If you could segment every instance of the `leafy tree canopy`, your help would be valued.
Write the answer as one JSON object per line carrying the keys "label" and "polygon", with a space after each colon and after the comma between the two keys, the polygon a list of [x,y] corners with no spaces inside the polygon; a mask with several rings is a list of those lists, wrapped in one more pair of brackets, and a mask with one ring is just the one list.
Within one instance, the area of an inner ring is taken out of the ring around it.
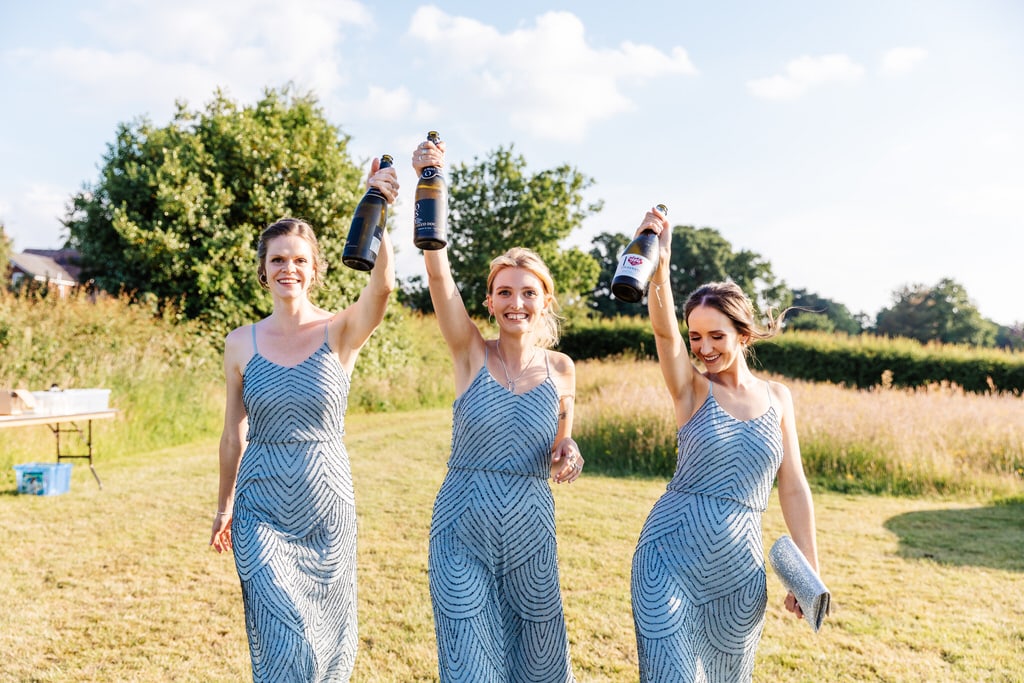
{"label": "leafy tree canopy", "polygon": [[854,316],[845,305],[823,297],[803,289],[794,289],[792,293],[793,298],[791,305],[800,309],[786,317],[786,328],[794,330],[815,330],[829,332],[837,331],[852,335],[861,334],[864,326],[861,320]]}
{"label": "leafy tree canopy", "polygon": [[[594,181],[567,165],[531,174],[527,172],[525,159],[511,148],[500,147],[483,159],[454,166],[450,172],[449,205],[449,251],[453,276],[471,315],[486,316],[484,303],[490,260],[514,246],[523,246],[537,251],[551,270],[562,306],[577,307],[593,287],[599,270],[598,264],[587,254],[576,248],[561,249],[560,242],[581,226],[585,218],[601,210],[601,203],[584,203],[583,193]],[[423,292],[406,294],[406,300],[424,306]]]}
{"label": "leafy tree canopy", "polygon": [[126,291],[136,298],[179,305],[185,316],[204,320],[216,334],[269,313],[269,301],[256,282],[256,241],[263,227],[284,216],[302,217],[316,229],[326,259],[334,265],[318,295],[318,304],[336,309],[355,297],[361,285],[357,274],[339,264],[352,211],[363,192],[362,172],[347,156],[348,137],[328,122],[312,94],[297,94],[288,86],[279,90],[267,90],[256,105],[240,107],[219,90],[202,111],[192,111],[181,101],[170,124],[159,128],[144,118],[117,127],[116,140],[108,146],[98,181],[73,197],[63,224],[70,230],[70,244],[81,253],[84,281],[93,280],[96,286],[110,292]]}
{"label": "leafy tree canopy", "polygon": [[4,224],[0,221],[0,275],[4,275],[5,279],[9,268],[9,261],[13,251],[12,241],[6,233]]}
{"label": "leafy tree canopy", "polygon": [[932,341],[981,346],[994,346],[998,329],[996,324],[983,318],[977,308],[969,298],[964,287],[952,279],[947,278],[932,287],[921,284],[908,285],[893,293],[893,305],[878,312],[875,331],[881,335],[912,338],[924,343]]}
{"label": "leafy tree canopy", "polygon": [[[733,251],[732,245],[717,230],[707,227],[698,229],[691,226],[677,225],[673,229],[670,278],[678,316],[682,319],[685,302],[690,293],[703,284],[714,281],[732,280],[742,288],[760,310],[781,309],[788,305],[791,295],[787,286],[776,278],[769,262],[758,254],[748,250]],[[597,288],[593,291],[591,306],[599,315],[641,314],[645,311],[640,304],[628,304],[615,300],[611,293],[610,286],[622,251],[632,238],[632,235],[602,233],[597,238],[591,254],[601,265]]]}

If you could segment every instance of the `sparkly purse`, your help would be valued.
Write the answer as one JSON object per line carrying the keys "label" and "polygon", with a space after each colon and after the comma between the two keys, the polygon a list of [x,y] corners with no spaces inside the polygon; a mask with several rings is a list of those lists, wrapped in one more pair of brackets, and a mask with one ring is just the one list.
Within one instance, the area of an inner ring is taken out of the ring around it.
{"label": "sparkly purse", "polygon": [[831,594],[798,547],[789,536],[783,535],[774,543],[769,551],[769,561],[785,588],[795,596],[806,620],[815,633],[819,631],[826,615],[830,613]]}

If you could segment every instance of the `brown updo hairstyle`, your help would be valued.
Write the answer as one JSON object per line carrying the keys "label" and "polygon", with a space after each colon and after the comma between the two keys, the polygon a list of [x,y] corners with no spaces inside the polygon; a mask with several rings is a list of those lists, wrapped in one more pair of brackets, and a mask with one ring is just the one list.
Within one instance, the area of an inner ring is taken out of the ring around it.
{"label": "brown updo hairstyle", "polygon": [[700,305],[716,309],[730,319],[740,336],[746,336],[751,342],[743,345],[744,355],[750,353],[750,343],[772,338],[780,332],[783,319],[790,309],[783,310],[776,318],[769,312],[767,316],[768,321],[767,326],[761,326],[755,320],[753,305],[746,293],[733,281],[705,283],[691,293],[684,305],[684,320],[688,322],[691,312]]}
{"label": "brown updo hairstyle", "polygon": [[553,279],[548,268],[540,256],[534,251],[524,247],[514,247],[493,259],[490,264],[490,272],[487,279],[487,295],[491,295],[495,277],[502,270],[508,268],[522,268],[537,277],[542,282],[545,298],[545,309],[543,313],[543,326],[538,330],[536,344],[543,348],[550,348],[557,344],[560,332],[560,317],[557,313],[558,304],[555,294],[555,287]]}
{"label": "brown updo hairstyle", "polygon": [[323,277],[327,270],[327,264],[321,252],[315,232],[309,224],[301,219],[291,218],[282,218],[263,230],[259,238],[257,249],[258,265],[257,271],[258,279],[261,287],[268,289],[266,262],[267,248],[269,241],[277,237],[293,235],[300,237],[309,243],[312,249],[314,264],[314,277],[311,286],[319,286],[323,284]]}

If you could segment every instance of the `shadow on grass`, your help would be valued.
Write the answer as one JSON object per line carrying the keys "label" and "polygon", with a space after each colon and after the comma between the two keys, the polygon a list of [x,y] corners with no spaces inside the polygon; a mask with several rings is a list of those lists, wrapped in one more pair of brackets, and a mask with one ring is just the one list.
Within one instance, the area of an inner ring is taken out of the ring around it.
{"label": "shadow on grass", "polygon": [[906,559],[929,559],[945,565],[983,567],[1024,573],[1024,504],[1017,503],[967,509],[920,511],[899,515],[886,521],[884,526],[900,538],[899,554]]}

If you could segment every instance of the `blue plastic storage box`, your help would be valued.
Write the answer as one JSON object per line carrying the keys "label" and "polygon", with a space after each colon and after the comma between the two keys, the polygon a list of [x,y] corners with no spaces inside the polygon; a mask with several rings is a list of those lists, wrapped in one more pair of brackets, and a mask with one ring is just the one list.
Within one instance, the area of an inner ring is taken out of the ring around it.
{"label": "blue plastic storage box", "polygon": [[19,494],[40,495],[59,495],[69,491],[72,465],[63,463],[29,463],[12,466],[16,472],[17,490]]}

